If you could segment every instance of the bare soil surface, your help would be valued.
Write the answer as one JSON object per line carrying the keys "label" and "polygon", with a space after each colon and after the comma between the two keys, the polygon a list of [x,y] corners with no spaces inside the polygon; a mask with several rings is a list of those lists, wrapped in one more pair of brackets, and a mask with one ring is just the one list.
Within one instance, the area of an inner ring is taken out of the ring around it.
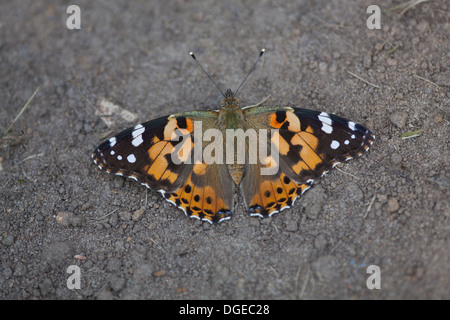
{"label": "bare soil surface", "polygon": [[[17,1],[0,2],[0,130],[2,134],[37,88],[37,94],[0,143],[0,299],[420,299],[450,299],[450,184],[449,165],[450,9],[448,1],[428,1],[406,10],[388,10],[407,1],[378,1],[381,11],[381,30],[368,30],[366,9],[371,3],[363,1],[77,1],[81,11],[81,30],[69,30],[66,25],[68,1]],[[146,120],[182,111],[218,109],[222,97],[188,54],[192,50],[221,87],[236,89],[264,46],[267,54],[238,94],[242,105],[253,105],[269,96],[265,104],[300,107],[334,113],[368,126],[378,137],[369,152],[331,171],[289,209],[266,219],[251,217],[245,211],[240,195],[236,194],[233,218],[216,226],[189,218],[152,191],[131,180],[106,174],[93,165],[90,154],[103,137]],[[104,98],[137,116],[131,123],[118,115],[111,116],[109,128],[96,110]],[[69,265],[80,266],[82,288],[72,290],[67,287]],[[370,264],[381,268],[381,289],[369,289],[366,284]],[[401,139],[401,133],[423,130],[417,138]]]}

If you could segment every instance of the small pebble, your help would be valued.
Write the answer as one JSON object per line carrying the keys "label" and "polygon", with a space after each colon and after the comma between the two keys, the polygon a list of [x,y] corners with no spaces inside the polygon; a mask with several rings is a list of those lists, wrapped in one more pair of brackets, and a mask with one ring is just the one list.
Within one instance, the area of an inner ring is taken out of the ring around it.
{"label": "small pebble", "polygon": [[73,215],[71,212],[58,212],[56,216],[56,219],[57,223],[65,227],[69,226],[71,222],[71,219]]}
{"label": "small pebble", "polygon": [[370,69],[370,68],[372,65],[372,58],[371,54],[365,54],[363,57],[363,65],[366,69]]}
{"label": "small pebble", "polygon": [[2,238],[1,243],[6,246],[12,246],[10,245],[14,244],[14,238],[11,234],[7,234],[6,236]]}
{"label": "small pebble", "polygon": [[155,271],[151,274],[156,277],[160,277],[164,276],[167,272],[166,270],[159,270]]}
{"label": "small pebble", "polygon": [[401,163],[402,162],[402,158],[400,154],[396,153],[393,153],[391,156],[391,161],[395,164],[397,165]]}
{"label": "small pebble", "polygon": [[396,198],[390,198],[388,201],[387,206],[387,210],[389,213],[393,213],[399,210],[399,204]]}
{"label": "small pebble", "polygon": [[137,221],[140,220],[144,213],[144,209],[139,209],[135,211],[134,211],[131,217],[133,221]]}
{"label": "small pebble", "polygon": [[399,128],[404,128],[406,124],[408,115],[406,112],[399,111],[397,112],[392,113],[389,118],[391,122],[392,123]]}

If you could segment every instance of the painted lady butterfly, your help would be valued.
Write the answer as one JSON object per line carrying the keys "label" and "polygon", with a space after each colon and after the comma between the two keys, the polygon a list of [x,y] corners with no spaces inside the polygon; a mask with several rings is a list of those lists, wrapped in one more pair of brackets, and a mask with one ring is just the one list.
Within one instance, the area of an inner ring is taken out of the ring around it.
{"label": "painted lady butterfly", "polygon": [[[225,92],[220,111],[194,111],[175,114],[136,125],[103,142],[93,151],[92,158],[99,168],[108,172],[134,179],[150,189],[159,191],[165,199],[177,206],[188,216],[213,223],[229,219],[232,214],[235,186],[239,187],[249,214],[253,216],[267,217],[292,206],[297,198],[312,186],[314,179],[322,176],[338,163],[349,160],[368,150],[376,137],[366,127],[333,114],[298,108],[271,106],[253,106],[241,108],[235,94],[229,89]],[[244,140],[226,139],[240,129],[245,133]],[[247,155],[243,160],[238,158],[238,150],[228,149],[230,141]],[[208,150],[209,157],[219,161],[209,161],[208,157],[196,157],[196,150],[200,150],[200,156]],[[275,168],[271,174],[262,174],[262,169]],[[266,148],[265,156],[251,157],[252,154],[259,154]],[[256,136],[258,143],[250,139],[252,129]]]}

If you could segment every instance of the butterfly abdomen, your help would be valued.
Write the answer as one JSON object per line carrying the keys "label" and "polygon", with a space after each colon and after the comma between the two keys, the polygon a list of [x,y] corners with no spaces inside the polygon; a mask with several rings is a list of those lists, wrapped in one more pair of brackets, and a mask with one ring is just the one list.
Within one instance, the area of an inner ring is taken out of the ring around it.
{"label": "butterfly abdomen", "polygon": [[239,185],[241,180],[243,176],[244,168],[244,164],[238,164],[234,163],[236,164],[231,164],[227,165],[227,169],[236,185]]}

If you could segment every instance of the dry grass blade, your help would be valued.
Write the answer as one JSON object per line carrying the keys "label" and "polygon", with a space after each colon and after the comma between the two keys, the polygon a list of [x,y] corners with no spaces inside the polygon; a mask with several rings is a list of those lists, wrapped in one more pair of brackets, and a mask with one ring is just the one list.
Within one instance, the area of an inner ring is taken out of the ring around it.
{"label": "dry grass blade", "polygon": [[364,220],[366,218],[373,204],[376,197],[376,195],[374,195],[370,203],[366,212],[364,216]]}
{"label": "dry grass blade", "polygon": [[388,10],[388,12],[396,11],[402,9],[400,8],[404,8],[400,13],[399,11],[399,15],[403,15],[405,13],[409,10],[421,3],[431,1],[429,0],[411,0],[411,1],[403,3],[399,5],[395,6]]}
{"label": "dry grass blade", "polygon": [[348,73],[353,76],[369,85],[374,87],[376,88],[380,88],[380,86],[373,84],[364,79],[357,75],[347,70],[347,74]]}
{"label": "dry grass blade", "polygon": [[7,129],[3,132],[3,136],[4,136],[10,131],[13,126],[17,121],[23,113],[27,108],[39,90],[40,87],[38,86],[32,95],[27,101],[21,109],[15,118]]}
{"label": "dry grass blade", "polygon": [[414,74],[414,78],[415,77],[426,82],[431,84],[438,88],[440,88],[440,86],[433,82],[427,79],[416,74]]}
{"label": "dry grass blade", "polygon": [[414,138],[420,136],[423,132],[424,130],[422,129],[421,129],[414,131],[406,132],[400,135],[400,138],[403,139],[409,139]]}

